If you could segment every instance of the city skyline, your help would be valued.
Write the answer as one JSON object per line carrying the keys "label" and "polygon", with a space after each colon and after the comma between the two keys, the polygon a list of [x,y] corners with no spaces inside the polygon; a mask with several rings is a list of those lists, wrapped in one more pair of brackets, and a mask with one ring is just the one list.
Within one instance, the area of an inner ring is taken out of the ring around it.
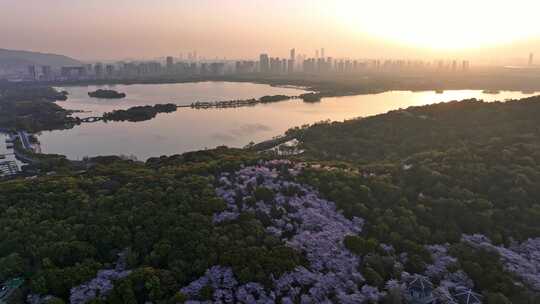
{"label": "city skyline", "polygon": [[62,0],[40,1],[32,0],[26,1],[4,0],[10,9],[0,12],[0,34],[3,48],[28,50],[63,54],[86,61],[111,60],[148,60],[170,55],[177,56],[196,50],[201,58],[255,59],[258,53],[271,53],[287,59],[292,45],[298,52],[313,57],[324,48],[338,58],[401,58],[405,59],[468,58],[480,63],[522,59],[527,63],[528,53],[540,52],[540,30],[534,23],[533,13],[540,5],[530,0],[516,0],[512,4],[481,0],[471,4],[464,1],[440,2],[435,5],[427,1],[416,0],[403,4],[386,0],[378,3],[343,0],[330,3],[323,1],[275,1],[271,2],[231,0],[217,2],[212,0],[196,1],[180,1],[164,0],[157,3],[141,0],[129,1],[121,0],[111,4],[102,0],[78,2]]}
{"label": "city skyline", "polygon": [[[350,76],[383,74],[388,73],[449,73],[455,75],[468,73],[471,68],[470,60],[442,59],[432,61],[414,60],[369,59],[365,60],[334,58],[330,56],[326,57],[325,49],[316,50],[316,57],[309,57],[304,54],[297,54],[294,47],[290,52],[290,58],[273,57],[268,54],[259,54],[259,60],[238,60],[234,61],[214,60],[207,61],[197,58],[196,52],[191,52],[186,60],[182,57],[165,56],[164,60],[129,62],[122,61],[105,63],[99,62],[74,65],[65,65],[54,69],[49,65],[27,65],[26,70],[18,69],[12,70],[3,76],[16,80],[52,82],[59,81],[82,81],[132,79],[139,77],[212,77],[245,75],[260,76],[308,75],[329,76],[346,75]],[[530,53],[528,60],[528,67],[536,69],[534,62],[534,54]]]}

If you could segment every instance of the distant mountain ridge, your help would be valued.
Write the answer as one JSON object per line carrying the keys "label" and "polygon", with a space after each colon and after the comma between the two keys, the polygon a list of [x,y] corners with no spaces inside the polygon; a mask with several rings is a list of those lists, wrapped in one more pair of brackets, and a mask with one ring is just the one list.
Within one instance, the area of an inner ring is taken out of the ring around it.
{"label": "distant mountain ridge", "polygon": [[41,66],[46,65],[56,68],[63,66],[74,66],[81,65],[81,62],[73,58],[67,56],[56,54],[41,53],[37,52],[16,50],[0,49],[0,69],[10,70],[23,69],[30,65],[37,65]]}

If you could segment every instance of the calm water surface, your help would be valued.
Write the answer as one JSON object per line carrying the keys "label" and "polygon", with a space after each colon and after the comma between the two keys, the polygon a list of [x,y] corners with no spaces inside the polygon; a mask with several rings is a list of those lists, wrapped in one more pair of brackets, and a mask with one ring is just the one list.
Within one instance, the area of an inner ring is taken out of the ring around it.
{"label": "calm water surface", "polygon": [[[248,83],[216,82],[202,82],[198,83],[170,84],[115,85],[103,86],[59,87],[58,90],[65,90],[69,92],[69,101],[57,103],[65,108],[75,110],[84,110],[88,113],[78,113],[74,116],[84,117],[91,116],[99,116],[104,113],[119,109],[126,109],[136,106],[171,103],[179,105],[189,105],[194,102],[198,101],[207,102],[240,99],[245,99],[258,98],[267,95],[275,95],[282,94],[292,96],[298,95],[305,92],[298,89],[278,87]],[[98,89],[110,89],[125,93],[128,97],[121,99],[104,99],[90,98],[87,93]]]}
{"label": "calm water surface", "polygon": [[[181,107],[176,113],[160,114],[153,120],[142,122],[117,122],[84,124],[69,130],[44,132],[39,136],[42,152],[63,154],[72,159],[80,159],[86,156],[109,155],[133,155],[142,160],[155,156],[176,154],[224,145],[232,147],[242,147],[252,141],[259,142],[284,133],[289,128],[328,119],[335,121],[384,113],[391,110],[412,106],[472,98],[477,98],[490,101],[531,96],[516,92],[502,92],[496,95],[484,94],[480,91],[462,90],[458,91],[447,91],[443,94],[428,92],[395,91],[378,94],[327,98],[318,103],[307,103],[297,100],[239,108],[199,110]],[[71,93],[68,101],[58,103],[66,108],[92,111],[87,113],[78,113],[79,117],[94,116],[116,109],[123,109],[138,105],[165,103],[189,104],[195,101],[207,101],[255,98],[274,94],[297,95],[303,92],[297,89],[273,87],[265,85],[242,83],[207,82],[203,83],[178,84],[114,86],[113,89],[127,93],[128,97],[122,100],[100,100],[87,97],[87,92],[97,89],[97,87],[72,87],[64,88]]]}

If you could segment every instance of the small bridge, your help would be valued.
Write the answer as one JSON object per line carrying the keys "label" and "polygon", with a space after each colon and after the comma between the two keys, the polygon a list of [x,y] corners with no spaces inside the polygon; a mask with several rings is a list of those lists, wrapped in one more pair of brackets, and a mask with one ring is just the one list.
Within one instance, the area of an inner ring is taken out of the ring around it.
{"label": "small bridge", "polygon": [[31,144],[30,142],[29,135],[27,132],[23,131],[19,131],[18,134],[18,136],[22,144],[24,149],[28,150],[32,150],[33,149]]}
{"label": "small bridge", "polygon": [[83,118],[79,120],[83,123],[91,123],[101,121],[104,119],[101,117],[86,117],[88,118]]}

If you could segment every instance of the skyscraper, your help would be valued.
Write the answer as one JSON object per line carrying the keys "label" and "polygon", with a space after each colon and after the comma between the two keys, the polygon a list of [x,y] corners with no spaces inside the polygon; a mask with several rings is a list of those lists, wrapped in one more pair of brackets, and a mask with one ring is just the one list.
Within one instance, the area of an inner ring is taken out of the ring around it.
{"label": "skyscraper", "polygon": [[325,49],[323,48],[321,48],[321,58],[325,59]]}
{"label": "skyscraper", "polygon": [[296,52],[294,48],[290,50],[290,58],[288,62],[288,73],[293,73],[295,68]]}
{"label": "skyscraper", "polygon": [[531,53],[529,55],[528,65],[531,66],[534,64],[534,55],[535,54]]}
{"label": "skyscraper", "polygon": [[31,80],[37,80],[37,75],[36,66],[32,65],[29,65],[28,68],[28,73]]}
{"label": "skyscraper", "polygon": [[167,58],[166,56],[166,66],[167,70],[171,71],[173,69],[174,61],[173,57],[172,56],[168,56]]}
{"label": "skyscraper", "polygon": [[112,77],[114,73],[114,65],[109,64],[107,65],[106,66],[106,74],[108,77]]}
{"label": "skyscraper", "polygon": [[280,68],[281,66],[280,72],[285,73],[287,73],[287,68],[288,60],[286,59],[282,59],[281,62]]}
{"label": "skyscraper", "polygon": [[462,70],[464,71],[468,71],[470,67],[470,64],[468,60],[464,60],[462,63]]}
{"label": "skyscraper", "polygon": [[291,74],[294,72],[295,65],[295,61],[290,59],[287,62],[287,71],[290,75]]}
{"label": "skyscraper", "polygon": [[52,71],[51,66],[42,66],[42,71],[43,79],[46,80],[52,80]]}
{"label": "skyscraper", "polygon": [[101,63],[96,63],[94,66],[94,71],[95,75],[97,78],[101,78],[103,75],[103,64]]}
{"label": "skyscraper", "polygon": [[260,72],[265,73],[267,73],[269,70],[269,58],[267,54],[261,54],[260,57],[259,62],[260,68]]}

